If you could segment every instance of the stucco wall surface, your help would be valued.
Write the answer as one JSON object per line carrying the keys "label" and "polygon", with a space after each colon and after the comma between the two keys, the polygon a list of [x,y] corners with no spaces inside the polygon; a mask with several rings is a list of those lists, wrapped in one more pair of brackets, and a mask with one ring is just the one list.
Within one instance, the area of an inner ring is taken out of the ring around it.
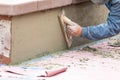
{"label": "stucco wall surface", "polygon": [[[64,39],[60,26],[58,19],[58,16],[61,11],[62,8],[65,10],[67,16],[82,26],[85,26],[98,24],[103,22],[106,20],[106,16],[108,12],[105,6],[99,6],[95,5],[90,2],[86,2],[88,3],[85,3],[74,5],[67,6],[49,10],[36,12],[22,15],[12,17],[12,44],[11,57],[13,65],[15,63],[24,61],[32,58],[37,57],[41,55],[58,51],[66,49],[65,39]],[[79,38],[74,38],[73,44],[72,47],[73,47],[89,42],[88,40],[77,37]]]}
{"label": "stucco wall surface", "polygon": [[61,50],[64,50],[66,48],[65,43],[61,30],[60,25],[59,27],[58,15],[60,11],[60,9],[54,9],[56,10],[51,10],[42,12],[38,12],[30,14],[24,15],[13,17],[12,24],[12,51],[11,56],[13,64],[14,63],[22,61],[27,60],[30,58],[36,57],[40,55]]}

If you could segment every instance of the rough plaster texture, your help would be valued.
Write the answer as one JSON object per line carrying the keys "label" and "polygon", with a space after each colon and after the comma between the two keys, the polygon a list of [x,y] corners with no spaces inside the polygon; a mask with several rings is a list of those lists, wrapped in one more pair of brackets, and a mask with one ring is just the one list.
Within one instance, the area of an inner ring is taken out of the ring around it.
{"label": "rough plaster texture", "polygon": [[[66,14],[69,18],[77,23],[83,27],[85,27],[99,24],[106,21],[107,17],[108,11],[105,5],[94,5],[94,4],[90,2],[88,2],[80,4],[67,7],[65,7]],[[76,38],[76,36],[73,41],[73,43],[72,47],[77,46],[83,44],[87,42],[91,42],[90,41],[79,37]]]}
{"label": "rough plaster texture", "polygon": [[10,32],[11,28],[11,21],[9,20],[4,20],[6,19],[0,16],[0,18],[3,18],[1,19],[0,20],[0,64],[9,64],[10,62],[10,57],[11,43],[11,30]]}
{"label": "rough plaster texture", "polygon": [[[65,41],[63,35],[61,31],[60,26],[58,19],[58,15],[61,10],[61,8],[56,8],[58,9],[53,9],[44,11],[27,14],[18,16],[14,16],[12,19],[12,45],[11,56],[12,62],[13,64],[19,62],[33,58],[39,55],[43,55],[44,54],[58,51],[66,49]],[[62,7],[65,9],[66,13],[66,15],[74,21],[82,25],[83,26],[98,24],[105,21],[106,20],[107,8],[106,10],[105,6],[98,6],[91,4],[93,3],[88,2],[88,3],[79,4],[77,5],[73,5],[65,7]],[[84,43],[89,42],[88,40],[79,38],[75,38],[73,42],[73,47]]]}
{"label": "rough plaster texture", "polygon": [[11,21],[5,20],[0,20],[0,54],[5,56],[8,57],[10,56],[10,47],[11,45],[10,46],[11,36],[11,31],[10,33],[11,25]]}

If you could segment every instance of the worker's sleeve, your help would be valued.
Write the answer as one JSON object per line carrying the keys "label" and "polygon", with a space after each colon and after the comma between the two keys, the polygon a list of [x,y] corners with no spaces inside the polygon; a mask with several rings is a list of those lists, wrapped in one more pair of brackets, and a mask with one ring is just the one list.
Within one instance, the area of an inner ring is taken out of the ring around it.
{"label": "worker's sleeve", "polygon": [[95,26],[83,27],[82,30],[82,37],[92,40],[98,40],[109,37],[113,36],[119,33],[120,31],[120,27],[115,25],[110,22],[105,22],[107,23],[103,23],[99,25]]}
{"label": "worker's sleeve", "polygon": [[109,8],[110,12],[108,15],[108,17],[106,23],[103,23],[99,25],[93,26],[83,27],[82,30],[82,37],[92,40],[98,40],[109,37],[113,36],[119,33],[120,31],[120,0],[110,0],[112,1],[105,5]]}
{"label": "worker's sleeve", "polygon": [[110,1],[109,2],[105,4],[108,9],[110,10],[111,6]]}

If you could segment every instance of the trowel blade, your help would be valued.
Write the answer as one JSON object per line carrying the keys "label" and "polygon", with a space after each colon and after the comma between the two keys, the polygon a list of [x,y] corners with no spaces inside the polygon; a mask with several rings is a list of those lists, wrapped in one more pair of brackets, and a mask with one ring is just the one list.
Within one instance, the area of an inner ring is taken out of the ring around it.
{"label": "trowel blade", "polygon": [[60,15],[58,16],[61,28],[62,31],[66,42],[68,48],[70,48],[72,44],[72,37],[68,32],[68,30],[66,26],[68,25],[64,22],[63,17],[64,14],[65,16],[65,12],[62,8],[62,11]]}

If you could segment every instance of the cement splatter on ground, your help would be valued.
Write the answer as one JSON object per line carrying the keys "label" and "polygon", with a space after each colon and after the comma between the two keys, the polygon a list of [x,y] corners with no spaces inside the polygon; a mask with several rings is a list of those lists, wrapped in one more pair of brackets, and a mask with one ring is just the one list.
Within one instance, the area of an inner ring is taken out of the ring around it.
{"label": "cement splatter on ground", "polygon": [[25,62],[20,65],[21,66],[37,67],[41,67],[45,69],[54,69],[54,68],[67,66],[68,68],[67,72],[60,74],[62,75],[53,76],[55,77],[46,78],[46,80],[80,80],[119,80],[120,78],[119,73],[120,75],[120,42],[119,44],[120,39],[109,39],[111,40],[101,42],[99,43],[87,46],[81,49],[78,48],[74,50],[70,50],[62,52],[60,52],[56,54],[52,54],[41,58],[30,60],[32,61]]}

